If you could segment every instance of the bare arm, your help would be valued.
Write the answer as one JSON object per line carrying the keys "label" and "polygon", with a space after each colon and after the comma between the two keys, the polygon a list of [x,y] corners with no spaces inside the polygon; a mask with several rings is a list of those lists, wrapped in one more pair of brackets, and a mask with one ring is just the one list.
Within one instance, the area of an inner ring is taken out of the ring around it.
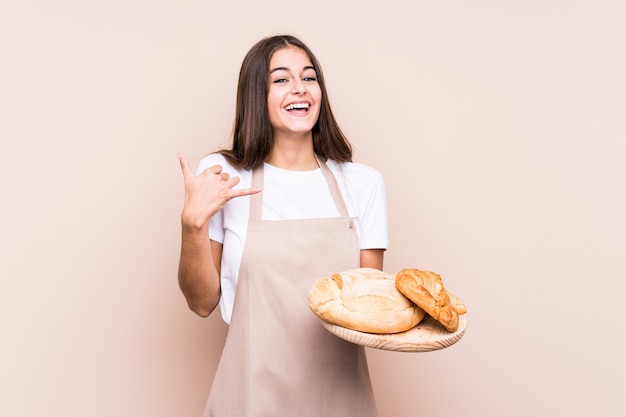
{"label": "bare arm", "polygon": [[364,249],[360,251],[360,266],[363,268],[372,268],[377,269],[383,271],[384,249]]}
{"label": "bare arm", "polygon": [[179,285],[190,309],[200,316],[206,317],[214,310],[218,303],[220,295],[220,285],[219,266],[221,262],[222,245],[214,241],[210,241],[206,230],[190,231],[182,231],[180,262],[179,261],[178,279]]}
{"label": "bare arm", "polygon": [[239,178],[221,172],[221,166],[213,166],[196,177],[190,168],[187,159],[180,153],[179,158],[185,184],[185,199],[181,217],[182,234],[181,241],[181,249],[178,276],[179,285],[191,310],[202,317],[206,317],[214,310],[218,303],[220,295],[220,270],[222,251],[222,245],[215,241],[210,240],[208,229],[209,220],[216,213],[232,198],[257,193],[259,189],[244,189],[234,190],[233,187],[239,183]]}

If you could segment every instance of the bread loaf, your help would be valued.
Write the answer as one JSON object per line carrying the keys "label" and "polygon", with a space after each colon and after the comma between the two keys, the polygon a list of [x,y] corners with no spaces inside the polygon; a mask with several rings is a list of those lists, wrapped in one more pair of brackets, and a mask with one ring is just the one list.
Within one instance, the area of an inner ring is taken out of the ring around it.
{"label": "bread loaf", "polygon": [[[425,271],[413,268],[405,268],[396,274],[396,285],[399,291],[436,320],[440,322],[448,331],[453,332],[457,330],[458,326],[458,315],[466,312],[465,306],[459,298],[447,292],[444,286],[440,275],[431,271]],[[453,303],[450,302],[452,297]]]}
{"label": "bread loaf", "polygon": [[465,314],[467,311],[466,307],[463,301],[458,297],[452,293],[450,291],[446,290],[450,299],[450,304],[452,305],[459,315]]}
{"label": "bread loaf", "polygon": [[418,307],[408,299],[396,288],[394,276],[390,274],[371,268],[357,268],[337,273],[317,280],[309,292],[308,300],[311,310],[321,319],[330,323],[350,329],[370,333],[396,333],[406,331],[417,325],[423,318],[425,314],[423,310]]}

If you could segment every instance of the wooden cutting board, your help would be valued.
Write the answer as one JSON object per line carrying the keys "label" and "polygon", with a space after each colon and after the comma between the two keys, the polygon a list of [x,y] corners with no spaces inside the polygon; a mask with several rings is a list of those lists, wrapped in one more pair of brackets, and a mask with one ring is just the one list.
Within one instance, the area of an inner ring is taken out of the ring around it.
{"label": "wooden cutting board", "polygon": [[352,343],[378,349],[403,352],[428,352],[443,349],[452,345],[459,341],[464,335],[467,323],[466,315],[459,315],[459,326],[456,332],[448,332],[443,326],[427,315],[424,318],[417,326],[405,332],[393,334],[375,334],[360,332],[335,325],[321,320],[322,323],[327,330],[339,337]]}

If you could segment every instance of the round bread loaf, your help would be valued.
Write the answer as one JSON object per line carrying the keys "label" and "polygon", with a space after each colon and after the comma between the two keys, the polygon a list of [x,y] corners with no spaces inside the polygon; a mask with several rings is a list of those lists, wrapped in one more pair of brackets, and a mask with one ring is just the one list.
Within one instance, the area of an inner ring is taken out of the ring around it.
{"label": "round bread loaf", "polygon": [[320,278],[315,282],[308,295],[308,300],[310,308],[320,319],[333,324],[353,330],[370,333],[396,333],[406,331],[414,327],[423,319],[425,312],[414,304],[397,289],[395,283],[395,276],[372,268],[357,268],[336,273],[328,277]]}

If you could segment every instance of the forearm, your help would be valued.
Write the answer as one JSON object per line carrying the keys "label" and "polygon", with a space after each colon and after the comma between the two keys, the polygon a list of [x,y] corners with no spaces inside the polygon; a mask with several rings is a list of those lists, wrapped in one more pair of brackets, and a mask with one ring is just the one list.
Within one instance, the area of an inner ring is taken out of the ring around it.
{"label": "forearm", "polygon": [[208,316],[215,308],[219,302],[220,292],[219,263],[221,259],[215,259],[217,255],[221,256],[220,250],[212,247],[206,228],[191,228],[183,226],[178,277],[179,285],[191,310],[203,317]]}
{"label": "forearm", "polygon": [[363,268],[372,268],[377,269],[383,271],[384,249],[364,249],[360,251],[360,266]]}

